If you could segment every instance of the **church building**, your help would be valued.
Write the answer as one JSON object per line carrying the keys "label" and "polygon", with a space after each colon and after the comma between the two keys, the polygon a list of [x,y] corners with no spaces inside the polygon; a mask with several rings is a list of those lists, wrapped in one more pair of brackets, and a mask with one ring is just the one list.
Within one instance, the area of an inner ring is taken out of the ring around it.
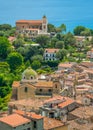
{"label": "church building", "polygon": [[36,72],[32,69],[30,67],[28,68],[23,72],[21,81],[14,81],[12,85],[12,99],[17,100],[25,99],[32,98],[30,99],[41,98],[42,100],[42,97],[46,99],[47,98],[48,98],[52,97],[54,93],[57,93],[58,94],[61,87],[57,82],[54,82],[50,80],[48,81],[49,80],[42,78],[44,79],[40,79]]}
{"label": "church building", "polygon": [[43,16],[41,20],[20,20],[16,21],[16,33],[18,34],[22,34],[23,36],[32,37],[36,37],[38,35],[43,35],[41,34],[46,35],[48,35],[47,28],[48,21],[47,20],[46,16]]}

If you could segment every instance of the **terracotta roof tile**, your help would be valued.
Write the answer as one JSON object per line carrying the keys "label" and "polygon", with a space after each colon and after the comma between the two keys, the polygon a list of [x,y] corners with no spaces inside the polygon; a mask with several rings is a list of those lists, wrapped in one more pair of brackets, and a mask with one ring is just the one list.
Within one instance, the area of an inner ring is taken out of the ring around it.
{"label": "terracotta roof tile", "polygon": [[55,119],[44,117],[44,130],[52,130],[50,129],[61,127],[65,125],[60,121]]}
{"label": "terracotta roof tile", "polygon": [[16,25],[18,23],[22,23],[35,24],[42,24],[42,20],[20,20],[16,21]]}
{"label": "terracotta roof tile", "polygon": [[92,115],[93,117],[93,106],[88,106],[84,107],[80,107],[76,109],[71,112],[69,112],[79,118],[83,118],[87,119],[91,117]]}
{"label": "terracotta roof tile", "polygon": [[44,87],[42,88],[47,87],[48,88],[53,87],[53,82],[51,81],[40,81],[36,83],[35,86],[38,87]]}
{"label": "terracotta roof tile", "polygon": [[30,28],[25,30],[37,31],[40,29],[34,28]]}
{"label": "terracotta roof tile", "polygon": [[31,98],[27,99],[19,100],[9,102],[10,107],[12,105],[14,105],[19,109],[23,108],[25,106],[27,110],[30,110],[34,108],[36,110],[40,108],[38,107],[41,107],[43,103],[43,98],[42,100],[38,98],[39,99],[29,99]]}
{"label": "terracotta roof tile", "polygon": [[69,98],[66,99],[66,100],[58,105],[59,108],[63,108],[75,102],[73,99]]}
{"label": "terracotta roof tile", "polygon": [[93,99],[93,95],[86,95],[87,98]]}
{"label": "terracotta roof tile", "polygon": [[52,53],[60,51],[58,50],[60,49],[56,49],[48,48],[50,49],[45,49],[45,53],[47,50],[47,53]]}
{"label": "terracotta roof tile", "polygon": [[11,42],[13,41],[17,38],[15,37],[13,37],[11,36],[7,39]]}
{"label": "terracotta roof tile", "polygon": [[70,68],[74,65],[71,63],[61,63],[57,66],[59,67]]}
{"label": "terracotta roof tile", "polygon": [[6,117],[0,118],[0,122],[2,122],[13,127],[16,127],[23,124],[31,122],[29,119],[24,118],[24,117],[17,114],[14,114],[10,115]]}
{"label": "terracotta roof tile", "polygon": [[[35,119],[39,120],[37,119],[42,119],[44,117],[42,116],[32,112],[26,112],[27,117],[31,117],[31,118]],[[14,112],[20,115],[25,115],[25,111],[17,110],[14,111]]]}

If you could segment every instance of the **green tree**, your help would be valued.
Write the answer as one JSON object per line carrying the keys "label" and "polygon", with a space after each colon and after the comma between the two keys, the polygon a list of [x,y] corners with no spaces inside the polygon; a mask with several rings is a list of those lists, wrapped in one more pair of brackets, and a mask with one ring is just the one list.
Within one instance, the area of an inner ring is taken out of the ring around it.
{"label": "green tree", "polygon": [[59,60],[63,60],[65,56],[66,58],[67,55],[67,50],[65,49],[61,49],[57,52],[56,56]]}
{"label": "green tree", "polygon": [[41,55],[34,55],[31,59],[32,61],[37,60],[41,62],[43,61],[43,56]]}
{"label": "green tree", "polygon": [[8,24],[1,24],[0,26],[0,30],[4,31],[11,30],[12,26]]}
{"label": "green tree", "polygon": [[7,38],[3,37],[0,37],[0,59],[5,59],[9,53],[10,51],[10,47],[11,47],[9,42]]}
{"label": "green tree", "polygon": [[74,28],[74,34],[80,36],[82,31],[85,31],[86,28],[83,26],[78,26]]}
{"label": "green tree", "polygon": [[82,36],[90,36],[91,34],[91,33],[90,29],[87,28],[79,34]]}
{"label": "green tree", "polygon": [[51,47],[54,48],[55,48],[56,42],[59,41],[56,37],[53,37],[51,40]]}
{"label": "green tree", "polygon": [[66,47],[69,45],[73,45],[74,46],[76,42],[76,41],[72,33],[68,32],[64,37],[64,43]]}
{"label": "green tree", "polygon": [[10,66],[11,71],[14,71],[20,67],[23,63],[23,59],[22,55],[18,54],[20,53],[14,52],[12,54],[11,52],[8,56],[7,61]]}
{"label": "green tree", "polygon": [[71,58],[72,54],[76,51],[75,47],[69,46],[68,47],[68,51],[70,55]]}
{"label": "green tree", "polygon": [[56,37],[58,40],[62,40],[62,35],[59,33],[57,33]]}
{"label": "green tree", "polygon": [[10,93],[11,89],[9,86],[2,86],[4,87],[0,87],[0,97],[3,98],[8,94]]}
{"label": "green tree", "polygon": [[59,34],[62,32],[62,29],[59,27],[56,28],[56,33]]}
{"label": "green tree", "polygon": [[25,60],[26,61],[31,60],[31,57],[38,54],[39,53],[38,48],[39,47],[35,47],[30,45],[31,46],[26,46],[25,49],[25,58],[24,56]]}
{"label": "green tree", "polygon": [[59,28],[60,28],[62,33],[65,33],[66,31],[66,25],[65,24],[61,24]]}
{"label": "green tree", "polygon": [[48,32],[55,32],[56,31],[56,27],[52,24],[49,23],[48,26]]}
{"label": "green tree", "polygon": [[23,39],[20,38],[16,40],[13,42],[13,44],[16,49],[20,47],[23,47],[25,43],[23,40]]}
{"label": "green tree", "polygon": [[38,37],[37,35],[36,42],[39,43],[42,47],[46,47],[46,45],[47,45],[49,41],[49,37],[45,35],[39,35]]}
{"label": "green tree", "polygon": [[56,43],[55,47],[60,49],[64,48],[64,41],[60,41],[56,42]]}
{"label": "green tree", "polygon": [[37,70],[38,69],[42,66],[41,65],[40,61],[36,60],[34,60],[31,65],[33,69]]}
{"label": "green tree", "polygon": [[25,57],[26,53],[27,53],[26,48],[28,47],[19,47],[16,51],[21,54],[21,55]]}

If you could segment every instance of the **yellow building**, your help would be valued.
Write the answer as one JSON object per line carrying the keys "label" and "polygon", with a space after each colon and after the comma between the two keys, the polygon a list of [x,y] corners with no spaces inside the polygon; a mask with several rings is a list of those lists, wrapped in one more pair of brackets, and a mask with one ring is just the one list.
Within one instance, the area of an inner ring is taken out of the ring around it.
{"label": "yellow building", "polygon": [[26,99],[30,98],[33,99],[37,97],[42,98],[42,97],[47,98],[49,98],[53,96],[53,93],[57,93],[58,94],[60,89],[60,85],[56,82],[54,81],[55,82],[51,81],[43,80],[38,79],[38,75],[37,74],[33,69],[29,68],[28,68],[23,72],[22,76],[22,80],[20,81],[14,81],[12,85],[12,99],[17,100]]}

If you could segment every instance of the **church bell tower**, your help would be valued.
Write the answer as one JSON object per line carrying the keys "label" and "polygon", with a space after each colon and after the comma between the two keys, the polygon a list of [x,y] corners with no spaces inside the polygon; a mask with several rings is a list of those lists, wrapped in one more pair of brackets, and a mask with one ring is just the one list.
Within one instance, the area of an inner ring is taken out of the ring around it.
{"label": "church bell tower", "polygon": [[47,33],[47,24],[48,22],[46,17],[45,14],[42,18],[42,29],[43,33]]}

